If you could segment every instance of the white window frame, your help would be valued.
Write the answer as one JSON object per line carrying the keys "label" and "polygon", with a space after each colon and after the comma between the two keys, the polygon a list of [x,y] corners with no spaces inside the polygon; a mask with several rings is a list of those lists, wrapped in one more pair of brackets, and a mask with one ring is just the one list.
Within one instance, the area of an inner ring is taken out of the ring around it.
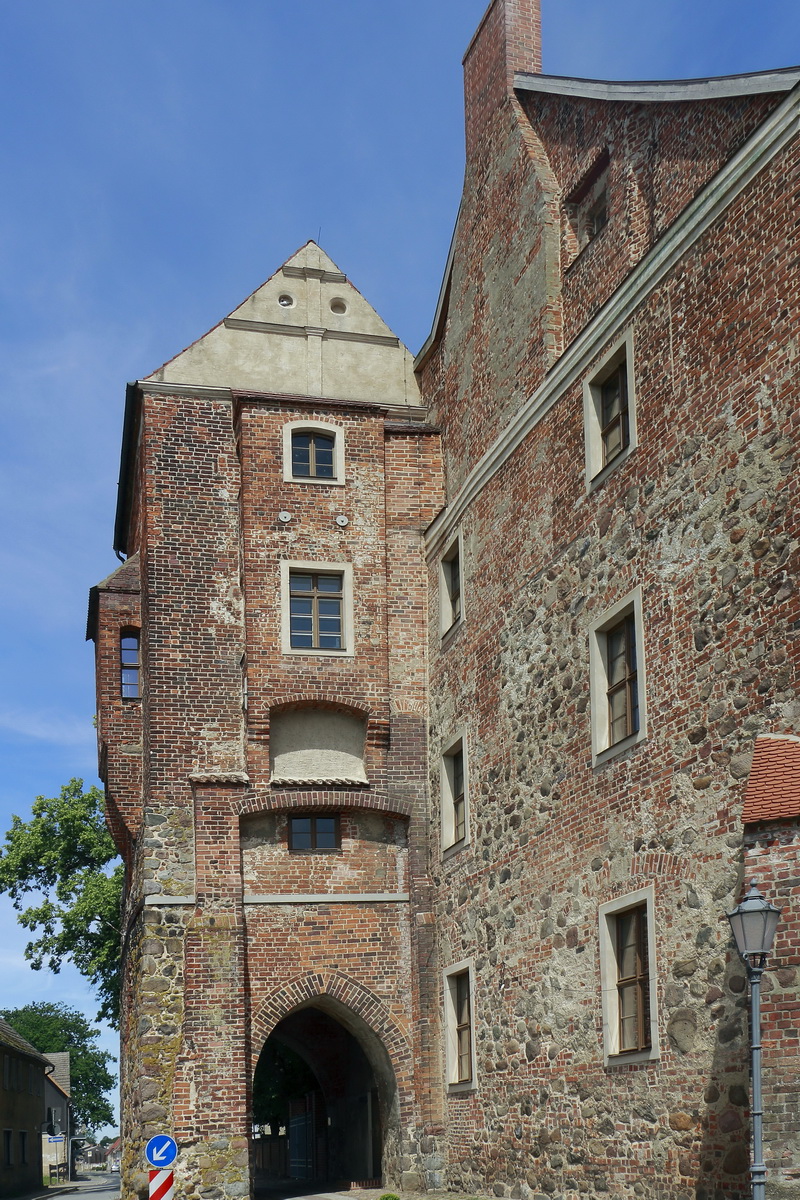
{"label": "white window frame", "polygon": [[[452,538],[439,561],[439,601],[440,635],[443,639],[450,631],[458,627],[463,623],[465,616],[464,560],[462,530],[459,530],[456,536]],[[457,557],[459,566],[459,613],[455,615],[451,595],[449,566]]]}
{"label": "white window frame", "polygon": [[[628,330],[624,336],[615,343],[601,360],[593,373],[584,380],[583,392],[585,444],[585,478],[587,493],[598,486],[614,471],[626,461],[637,446],[637,433],[633,336],[633,330]],[[627,387],[628,423],[629,440],[627,445],[607,464],[603,465],[602,420],[602,386],[624,361]]]}
{"label": "white window frame", "polygon": [[[477,1089],[476,1031],[474,975],[473,960],[467,959],[448,967],[443,973],[443,987],[445,1018],[446,1068],[447,1085],[449,1093],[469,1092]],[[458,1080],[458,1058],[456,1024],[456,978],[465,974],[469,979],[471,1077],[467,1080]]]}
{"label": "white window frame", "polygon": [[[340,426],[314,421],[295,421],[287,423],[283,426],[283,482],[296,484],[330,486],[341,486],[345,484],[345,456],[344,431]],[[333,466],[334,474],[331,478],[312,476],[295,476],[292,472],[292,436],[296,433],[319,433],[334,438]]]}
{"label": "white window frame", "polygon": [[[653,884],[601,905],[598,910],[601,998],[603,1025],[603,1061],[605,1066],[650,1061],[660,1058],[658,1034],[657,980],[654,909],[655,900]],[[641,906],[645,907],[648,944],[649,996],[650,1008],[650,1048],[619,1053],[619,1020],[618,967],[616,943],[616,918],[626,911]]]}
{"label": "white window frame", "polygon": [[[469,775],[467,749],[466,732],[462,727],[443,747],[440,759],[440,810],[441,844],[443,853],[459,850],[470,842],[470,831]],[[457,840],[455,836],[454,785],[454,759],[459,750],[462,757],[465,832],[463,837]]]}
{"label": "white window frame", "polygon": [[[342,658],[354,657],[353,576],[353,567],[351,563],[340,562],[281,560],[280,567],[281,641],[281,651],[283,655]],[[300,648],[292,647],[290,623],[290,573],[338,574],[342,576],[342,633],[344,649]]]}
{"label": "white window frame", "polygon": [[[644,650],[644,630],[642,610],[642,588],[637,587],[592,623],[589,632],[590,670],[590,710],[593,766],[598,766],[613,757],[626,751],[647,737],[646,684],[646,668]],[[606,645],[606,632],[617,625],[630,614],[634,617],[637,666],[637,687],[639,714],[639,730],[611,745],[609,739],[608,700],[608,679]]]}

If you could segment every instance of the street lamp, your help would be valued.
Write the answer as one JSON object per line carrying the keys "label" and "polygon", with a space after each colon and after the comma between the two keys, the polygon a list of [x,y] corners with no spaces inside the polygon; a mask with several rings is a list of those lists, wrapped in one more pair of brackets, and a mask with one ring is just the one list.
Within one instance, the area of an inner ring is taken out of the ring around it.
{"label": "street lamp", "polygon": [[767,955],[771,949],[781,911],[762,896],[753,878],[748,895],[733,911],[727,914],[738,951],[746,966],[751,992],[751,1032],[752,1120],[753,1158],[751,1170],[753,1200],[764,1200],[765,1194],[766,1168],[763,1159],[763,1115],[761,1081],[761,1036],[760,985]]}

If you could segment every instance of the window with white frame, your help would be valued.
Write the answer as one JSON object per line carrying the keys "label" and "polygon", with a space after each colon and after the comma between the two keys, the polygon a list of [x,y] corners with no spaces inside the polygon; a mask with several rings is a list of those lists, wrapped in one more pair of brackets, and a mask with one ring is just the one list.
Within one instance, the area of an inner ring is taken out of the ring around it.
{"label": "window with white frame", "polygon": [[636,422],[632,335],[630,330],[623,340],[617,343],[605,357],[592,375],[584,381],[584,412],[586,455],[586,488],[594,487],[627,458],[636,445]]}
{"label": "window with white frame", "polygon": [[464,961],[451,967],[444,974],[444,987],[447,1066],[447,1080],[450,1090],[467,1090],[476,1086],[475,1058],[474,995],[471,961]]}
{"label": "window with white frame", "polygon": [[462,567],[463,559],[460,533],[450,544],[440,561],[439,582],[440,631],[442,636],[446,633],[463,618]]}
{"label": "window with white frame", "polygon": [[324,562],[293,562],[281,561],[282,652],[286,654],[306,654],[340,656],[353,655],[353,619],[352,564]]}
{"label": "window with white frame", "polygon": [[468,838],[468,792],[465,736],[461,733],[445,747],[442,754],[440,771],[441,819],[442,847],[445,850],[465,843]]}
{"label": "window with white frame", "polygon": [[590,629],[590,671],[592,748],[595,765],[635,744],[646,736],[644,649],[641,588],[637,588],[594,623]]}
{"label": "window with white frame", "polygon": [[283,482],[311,483],[340,485],[344,483],[344,431],[339,427],[325,423],[289,422],[283,428]]}
{"label": "window with white frame", "polygon": [[658,1057],[658,1034],[655,959],[654,916],[654,889],[650,886],[600,906],[599,913],[600,966],[602,998],[604,1061],[650,1059]]}

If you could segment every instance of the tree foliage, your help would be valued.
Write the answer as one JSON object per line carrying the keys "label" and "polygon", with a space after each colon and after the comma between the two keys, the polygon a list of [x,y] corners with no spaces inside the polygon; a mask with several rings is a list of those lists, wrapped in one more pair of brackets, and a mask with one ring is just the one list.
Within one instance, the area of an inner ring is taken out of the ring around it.
{"label": "tree foliage", "polygon": [[109,1072],[107,1064],[114,1061],[112,1056],[96,1046],[99,1034],[80,1012],[60,1003],[36,1002],[14,1009],[0,1009],[0,1016],[43,1055],[65,1051],[70,1053],[70,1088],[76,1126],[85,1126],[89,1132],[103,1125],[114,1123],[114,1113],[106,1095],[117,1079]]}
{"label": "tree foliage", "polygon": [[[38,935],[26,947],[25,954],[34,969],[45,967],[57,973],[65,959],[69,959],[97,991],[101,1001],[99,1016],[117,1024],[119,1007],[120,913],[123,868],[105,824],[102,793],[94,786],[84,792],[82,779],[72,779],[55,798],[36,797],[29,822],[14,816],[0,855],[0,893],[8,893],[19,913],[18,922]],[[25,908],[25,901],[32,893],[40,899]]]}

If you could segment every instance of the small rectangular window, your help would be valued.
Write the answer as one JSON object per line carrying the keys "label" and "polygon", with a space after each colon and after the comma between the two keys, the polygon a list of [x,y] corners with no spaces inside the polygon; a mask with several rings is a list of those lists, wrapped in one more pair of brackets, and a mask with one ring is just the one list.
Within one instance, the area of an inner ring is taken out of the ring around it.
{"label": "small rectangular window", "polygon": [[127,628],[120,631],[120,662],[121,694],[124,699],[140,699],[140,635],[137,629]]}
{"label": "small rectangular window", "polygon": [[643,623],[641,589],[637,588],[590,626],[590,671],[592,747],[595,765],[635,744],[647,736],[646,721]]}
{"label": "small rectangular window", "polygon": [[21,1165],[28,1165],[28,1156],[27,1133],[26,1131],[19,1131],[19,1159]]}
{"label": "small rectangular window", "polygon": [[312,649],[339,650],[343,648],[343,578],[341,574],[328,574],[307,572],[291,572],[289,578],[290,614],[290,644],[293,649]]}
{"label": "small rectangular window", "polygon": [[11,1167],[13,1164],[12,1141],[12,1130],[7,1129],[3,1131],[3,1159],[5,1167]]}
{"label": "small rectangular window", "polygon": [[467,773],[464,738],[461,736],[447,747],[442,755],[441,766],[441,812],[442,842],[443,850],[458,845],[466,840],[468,835],[468,816]]}
{"label": "small rectangular window", "polygon": [[650,1046],[649,994],[650,976],[645,904],[619,913],[615,916],[617,951],[617,980],[619,1027],[619,1052],[642,1050]]}
{"label": "small rectangular window", "polygon": [[629,445],[629,430],[627,388],[627,364],[623,360],[600,386],[601,420],[601,436],[603,448],[603,467],[607,465]]}
{"label": "small rectangular window", "polygon": [[604,1038],[604,1053],[606,1061],[623,1056],[649,1059],[658,1056],[655,981],[653,966],[653,890],[652,886],[600,906],[600,959]]}
{"label": "small rectangular window", "polygon": [[630,331],[623,340],[615,345],[601,361],[594,373],[583,381],[586,458],[586,485],[589,490],[601,483],[609,474],[623,463],[636,446],[636,411],[635,407],[632,335]]}
{"label": "small rectangular window", "polygon": [[293,852],[311,851],[320,852],[339,850],[341,844],[340,835],[340,820],[338,815],[323,815],[306,814],[289,817],[289,850]]}
{"label": "small rectangular window", "polygon": [[608,714],[608,745],[611,746],[637,732],[639,728],[639,707],[635,617],[629,614],[623,620],[605,631]]}
{"label": "small rectangular window", "polygon": [[440,564],[440,624],[442,636],[463,618],[462,573],[462,563],[460,538],[456,538],[442,557]]}
{"label": "small rectangular window", "polygon": [[447,1042],[447,1060],[448,1082],[451,1088],[461,1089],[475,1085],[473,996],[471,965],[463,963],[457,965],[445,974],[445,998]]}

